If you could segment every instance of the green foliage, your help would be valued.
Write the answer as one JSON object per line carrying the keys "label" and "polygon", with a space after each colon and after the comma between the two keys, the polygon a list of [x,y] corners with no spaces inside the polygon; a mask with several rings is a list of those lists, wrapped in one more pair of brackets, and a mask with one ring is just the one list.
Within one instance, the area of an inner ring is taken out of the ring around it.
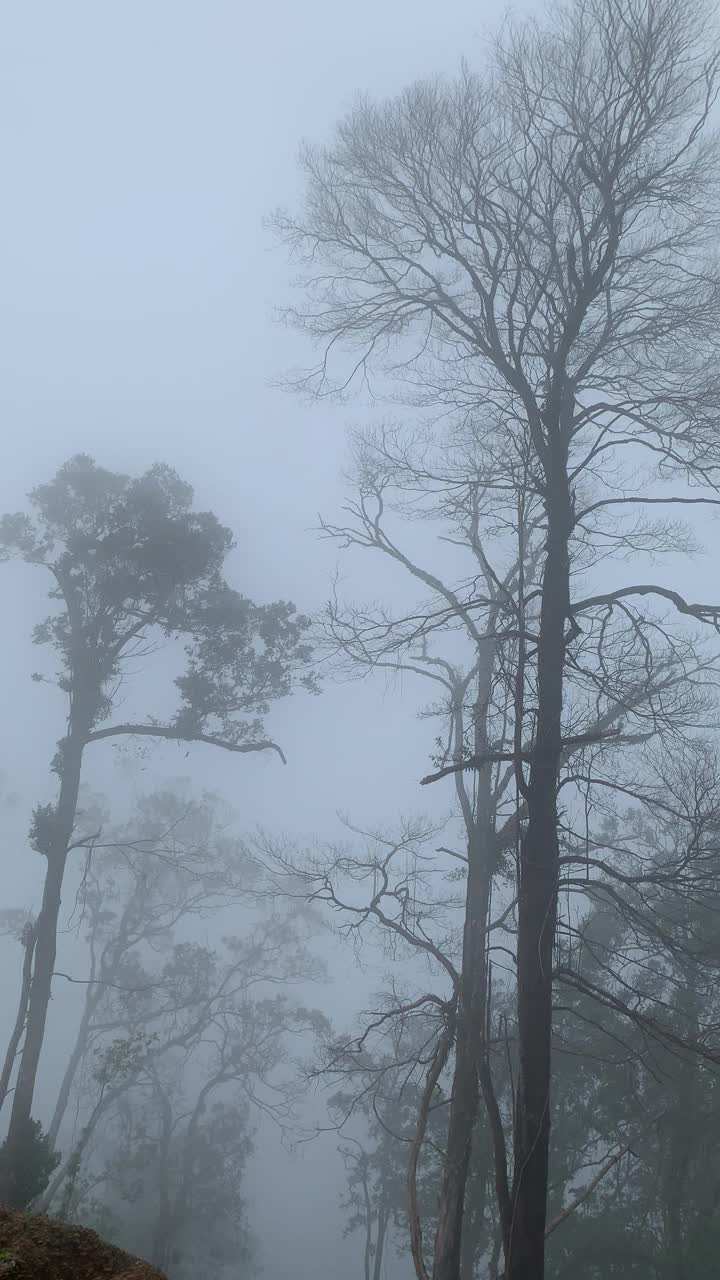
{"label": "green foliage", "polygon": [[0,1149],[0,1176],[5,1184],[8,1163],[11,1171],[8,1183],[12,1188],[12,1197],[8,1207],[23,1209],[44,1191],[62,1156],[51,1149],[47,1135],[43,1133],[41,1121],[31,1120],[11,1153],[7,1139]]}
{"label": "green foliage", "polygon": [[[310,662],[311,649],[305,638],[310,619],[297,613],[294,604],[282,601],[264,606],[257,606],[224,584],[216,584],[209,588],[197,614],[192,642],[187,646],[188,669],[176,682],[183,702],[178,721],[189,733],[198,732],[219,733],[237,742],[263,735],[262,716],[267,713],[273,700],[287,696],[296,684],[311,692],[318,692],[314,677],[303,669]],[[238,723],[236,716],[238,710],[254,718]]]}
{"label": "green foliage", "polygon": [[46,857],[50,857],[56,832],[56,807],[50,804],[44,805],[37,804],[33,809],[29,833],[29,842],[32,849]]}
{"label": "green foliage", "polygon": [[118,1037],[109,1044],[96,1051],[97,1064],[94,1073],[95,1078],[102,1087],[134,1076],[144,1061],[154,1048],[159,1038],[157,1034],[148,1034],[141,1030],[127,1037]]}
{"label": "green foliage", "polygon": [[0,936],[10,936],[25,945],[30,941],[34,924],[34,920],[24,908],[5,908],[0,910]]}
{"label": "green foliage", "polygon": [[[110,1192],[108,1199],[84,1207],[82,1221],[95,1227],[104,1217],[107,1236],[122,1247],[148,1255],[157,1247],[158,1224],[161,1220],[166,1230],[161,1264],[177,1280],[235,1280],[253,1273],[255,1243],[248,1224],[244,1189],[253,1143],[248,1105],[239,1096],[211,1102],[191,1129],[183,1112],[186,1100],[166,1093],[174,1123],[169,1143],[157,1121],[157,1099],[139,1096],[123,1114],[114,1149],[105,1168],[104,1181]],[[190,1172],[190,1186],[184,1182]]]}
{"label": "green foliage", "polygon": [[[185,738],[210,733],[236,745],[263,738],[263,718],[273,700],[289,695],[296,686],[316,689],[309,671],[308,620],[286,601],[257,605],[230,587],[223,575],[224,562],[234,543],[230,532],[212,513],[193,511],[193,491],[170,467],[157,464],[137,479],[105,470],[86,455],[77,455],[60,468],[53,480],[29,494],[33,515],[7,515],[0,520],[0,558],[17,557],[46,568],[52,576],[53,611],[34,629],[35,643],[50,646],[62,661],[56,683],[82,705],[91,729],[110,715],[114,686],[129,653],[136,657],[159,639],[180,639],[186,644],[187,668],[176,682],[181,702],[171,725]],[[52,767],[62,772],[63,744]]]}

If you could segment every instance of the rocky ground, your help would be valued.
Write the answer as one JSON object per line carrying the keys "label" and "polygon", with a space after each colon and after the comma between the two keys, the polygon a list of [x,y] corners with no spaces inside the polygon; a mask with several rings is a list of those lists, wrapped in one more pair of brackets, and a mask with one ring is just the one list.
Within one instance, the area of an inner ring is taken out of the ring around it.
{"label": "rocky ground", "polygon": [[53,1219],[0,1209],[0,1280],[165,1280],[161,1273],[147,1264],[106,1243],[93,1231],[65,1224]]}

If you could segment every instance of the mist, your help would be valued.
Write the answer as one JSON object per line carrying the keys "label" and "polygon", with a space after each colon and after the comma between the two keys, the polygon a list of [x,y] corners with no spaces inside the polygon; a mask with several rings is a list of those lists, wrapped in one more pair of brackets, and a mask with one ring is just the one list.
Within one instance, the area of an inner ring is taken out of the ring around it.
{"label": "mist", "polygon": [[709,6],[689,0],[569,0],[567,6],[408,3],[135,4],[29,1],[5,6],[0,67],[2,210],[0,565],[4,596],[0,788],[5,874],[1,907],[0,1264],[43,1279],[31,1222],[88,1229],[169,1280],[333,1280],[339,1273],[362,1280],[690,1280],[712,1274],[720,1238],[718,1067],[718,532],[718,35]]}

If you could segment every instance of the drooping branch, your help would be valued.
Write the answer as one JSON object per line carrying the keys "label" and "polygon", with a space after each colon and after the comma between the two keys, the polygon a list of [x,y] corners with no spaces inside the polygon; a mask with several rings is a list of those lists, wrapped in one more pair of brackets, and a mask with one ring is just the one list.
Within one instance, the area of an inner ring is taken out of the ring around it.
{"label": "drooping branch", "polygon": [[689,603],[676,591],[654,584],[637,584],[587,598],[571,603],[570,610],[572,616],[603,605],[611,607],[626,597],[653,595],[669,601],[681,613],[716,628],[720,627],[720,605]]}
{"label": "drooping branch", "polygon": [[196,732],[189,732],[175,726],[132,724],[121,724],[106,727],[92,732],[85,737],[88,743],[120,735],[152,737],[190,743],[197,742],[221,748],[230,752],[245,753],[273,750],[278,754],[284,764],[288,763],[285,756],[279,745],[269,740],[247,743],[238,743],[222,737]]}
{"label": "drooping branch", "polygon": [[[471,755],[466,759],[444,767],[436,772],[421,779],[420,785],[428,785],[449,775],[468,770],[478,770],[489,764],[496,763],[514,763],[518,760],[529,761],[533,758],[530,748],[517,752],[513,751],[499,752],[485,752],[478,755]],[[583,747],[599,743],[608,739],[618,739],[620,731],[616,730],[589,732],[585,734],[568,736],[564,738],[562,743],[563,749],[575,751]]]}
{"label": "drooping branch", "polygon": [[[462,771],[477,770],[488,764],[497,763],[514,763],[516,756],[513,751],[506,752],[489,752],[470,756],[466,759],[444,767],[437,771],[424,777],[420,781],[420,785],[425,786],[433,783],[447,776],[456,774]],[[521,758],[528,760],[530,756],[530,752],[521,752]]]}
{"label": "drooping branch", "polygon": [[720,498],[704,497],[685,497],[676,495],[651,497],[642,495],[633,495],[624,497],[603,498],[592,503],[577,513],[575,518],[578,522],[594,512],[612,506],[639,505],[685,505],[690,506],[699,505],[720,506]]}

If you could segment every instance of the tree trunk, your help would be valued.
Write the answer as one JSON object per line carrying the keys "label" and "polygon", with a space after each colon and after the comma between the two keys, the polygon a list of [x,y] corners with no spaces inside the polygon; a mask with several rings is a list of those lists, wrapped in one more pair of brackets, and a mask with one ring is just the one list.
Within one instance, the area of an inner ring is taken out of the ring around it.
{"label": "tree trunk", "polygon": [[561,724],[567,619],[569,615],[569,540],[573,525],[573,508],[568,479],[567,444],[568,434],[559,414],[548,433],[549,442],[545,462],[547,531],[537,658],[537,718],[527,797],[527,825],[520,851],[517,954],[519,1074],[515,1108],[514,1167],[511,1226],[506,1264],[506,1280],[543,1280],[550,1125],[550,1108],[553,952],[556,926],[559,856],[557,821],[557,789],[562,746]]}
{"label": "tree trunk", "polygon": [[36,935],[36,923],[27,927],[22,939],[24,952],[21,987],[15,1024],[9,1042],[0,1078],[0,1109],[4,1105],[19,1045],[25,1025],[30,991]]}
{"label": "tree trunk", "polygon": [[479,1093],[477,1057],[483,1050],[487,979],[486,950],[486,930],[491,872],[487,864],[490,845],[484,842],[476,826],[468,842],[468,865],[461,987],[455,1046],[455,1058],[446,1147],[433,1259],[433,1280],[459,1280],[464,1208],[473,1130],[478,1114]]}
{"label": "tree trunk", "polygon": [[459,1280],[462,1232],[466,1185],[471,1148],[471,1139],[478,1108],[478,1088],[471,1020],[466,1013],[459,1018],[455,1054],[455,1064],[441,1194],[433,1260],[433,1280]]}
{"label": "tree trunk", "polygon": [[[454,1069],[443,1177],[433,1258],[433,1280],[460,1280],[463,1227],[473,1132],[478,1114],[481,1086],[490,1119],[494,1098],[487,1059],[488,970],[487,941],[488,914],[496,856],[491,766],[486,766],[477,772],[474,810],[459,774],[456,781],[467,833],[468,870],[467,874],[460,998],[458,1009]],[[490,642],[484,647],[474,708],[474,752],[479,757],[488,750],[487,717],[494,663],[494,647]],[[506,1159],[503,1139],[501,1159],[507,1200]]]}
{"label": "tree trunk", "polygon": [[[56,1143],[68,1103],[72,1086],[78,1069],[88,1049],[88,1039],[94,1015],[102,1000],[107,984],[115,980],[120,962],[131,944],[128,929],[128,920],[138,903],[140,892],[137,884],[123,910],[116,935],[113,940],[104,947],[100,958],[98,979],[98,966],[95,948],[95,931],[98,923],[96,918],[91,931],[91,960],[88,986],[76,1039],[63,1077],[48,1131],[48,1139],[52,1147]],[[117,1022],[118,1030],[122,1029],[122,1022]]]}
{"label": "tree trunk", "polygon": [[385,1210],[381,1207],[378,1218],[377,1234],[375,1246],[373,1270],[373,1275],[372,1280],[381,1280],[382,1265],[388,1222],[388,1216]]}
{"label": "tree trunk", "polygon": [[[195,1143],[197,1131],[211,1093],[223,1080],[224,1069],[222,1069],[207,1081],[198,1094],[185,1134],[183,1146],[182,1171],[179,1187],[175,1199],[174,1209],[170,1207],[169,1191],[165,1192],[164,1212],[167,1218],[165,1254],[154,1263],[161,1268],[166,1265],[173,1246],[177,1246],[187,1228],[192,1192],[195,1155]],[[167,1136],[164,1158],[165,1166],[169,1164],[169,1144],[172,1133],[172,1114],[168,1101],[165,1121]],[[165,1177],[169,1182],[169,1172]]]}
{"label": "tree trunk", "polygon": [[365,1206],[365,1240],[363,1260],[364,1266],[364,1280],[371,1280],[371,1264],[373,1248],[372,1233],[373,1223],[373,1219],[368,1182],[366,1173],[363,1173],[362,1179],[362,1183]]}
{"label": "tree trunk", "polygon": [[83,1156],[95,1131],[98,1122],[107,1107],[121,1097],[127,1086],[124,1084],[119,1088],[107,1095],[101,1090],[101,1094],[80,1134],[78,1141],[68,1156],[60,1165],[43,1193],[32,1201],[30,1207],[34,1213],[47,1214],[59,1190],[68,1177],[76,1178],[81,1166]]}
{"label": "tree trunk", "polygon": [[488,1212],[488,1198],[491,1185],[491,1170],[492,1152],[488,1134],[480,1119],[474,1128],[466,1197],[466,1205],[461,1244],[461,1263],[460,1270],[461,1280],[472,1280],[495,1235],[492,1225],[492,1219]]}
{"label": "tree trunk", "polygon": [[18,1071],[7,1138],[8,1159],[3,1183],[0,1187],[0,1202],[10,1207],[21,1208],[14,1171],[22,1157],[22,1150],[29,1130],[36,1079],[45,1030],[56,955],[57,933],[64,873],[76,815],[84,745],[90,719],[84,721],[75,710],[71,722],[71,732],[62,744],[60,793],[53,818],[53,828],[47,849],[47,866],[41,910],[37,920],[33,972],[29,996],[25,1038]]}
{"label": "tree trunk", "polygon": [[[703,1091],[699,1075],[699,1062],[691,1053],[685,1053],[682,1058],[672,1084],[674,1097],[661,1124],[661,1134],[666,1130],[669,1138],[661,1171],[661,1193],[664,1199],[665,1236],[663,1244],[672,1260],[673,1280],[687,1280],[683,1245],[687,1227],[688,1209],[693,1200],[687,1185],[688,1176],[705,1135],[703,1119]],[[677,1007],[686,1020],[686,1034],[688,1041],[700,1041],[701,1033],[698,994],[702,984],[697,966],[689,961],[680,969],[681,985],[677,997]]]}
{"label": "tree trunk", "polygon": [[87,1049],[88,1032],[92,1015],[99,1001],[99,995],[91,989],[86,1000],[75,1043],[63,1076],[52,1118],[47,1132],[50,1145],[55,1146],[68,1103],[73,1082],[79,1066]]}
{"label": "tree trunk", "polygon": [[173,1120],[171,1106],[166,1092],[158,1083],[156,1094],[159,1100],[162,1123],[162,1131],[159,1147],[159,1158],[154,1177],[159,1202],[153,1232],[150,1262],[159,1269],[163,1269],[167,1261],[172,1237],[173,1217],[171,1202],[170,1175],[170,1146],[172,1135]]}

